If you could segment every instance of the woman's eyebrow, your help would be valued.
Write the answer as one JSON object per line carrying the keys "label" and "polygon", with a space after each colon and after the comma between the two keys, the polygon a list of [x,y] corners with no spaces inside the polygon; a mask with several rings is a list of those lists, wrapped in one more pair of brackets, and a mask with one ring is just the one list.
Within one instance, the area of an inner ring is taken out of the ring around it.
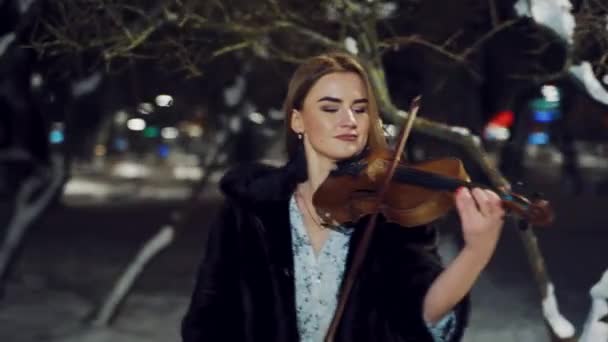
{"label": "woman's eyebrow", "polygon": [[[337,103],[341,103],[343,102],[341,99],[333,97],[325,96],[318,100],[318,102],[326,101],[331,102]],[[360,98],[362,99],[357,99],[353,101],[353,104],[363,103],[367,103],[369,102],[368,99],[364,98]]]}
{"label": "woman's eyebrow", "polygon": [[342,103],[342,100],[337,98],[326,96],[319,99],[318,102],[326,101],[338,103]]}

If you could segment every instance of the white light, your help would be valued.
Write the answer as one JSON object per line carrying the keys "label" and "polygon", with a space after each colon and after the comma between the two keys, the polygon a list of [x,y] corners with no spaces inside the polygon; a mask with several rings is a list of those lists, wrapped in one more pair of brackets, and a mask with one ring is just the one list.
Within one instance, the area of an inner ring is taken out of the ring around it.
{"label": "white light", "polygon": [[560,99],[559,91],[558,88],[552,85],[543,85],[541,88],[541,92],[547,101],[552,102],[558,102]]}
{"label": "white light", "polygon": [[116,164],[112,170],[112,174],[119,177],[128,178],[142,178],[147,177],[151,174],[151,170],[147,167],[133,162],[124,161]]}
{"label": "white light", "polygon": [[128,120],[128,116],[129,116],[127,112],[123,110],[119,110],[115,115],[114,120],[117,125],[123,125]]}
{"label": "white light", "polygon": [[191,180],[196,181],[201,179],[204,175],[204,171],[200,167],[184,166],[176,166],[173,170],[173,175],[176,179],[181,180]]}
{"label": "white light", "polygon": [[349,36],[350,37],[345,38],[344,42],[346,50],[351,53],[351,54],[356,55],[358,54],[358,50],[357,41],[353,38]]}
{"label": "white light", "polygon": [[493,124],[488,124],[485,129],[484,134],[485,138],[488,140],[503,141],[508,140],[510,136],[510,132],[508,128]]}
{"label": "white light", "polygon": [[154,110],[154,108],[152,104],[148,102],[143,102],[145,103],[140,103],[138,107],[138,111],[142,114],[149,114],[153,112]]}
{"label": "white light", "polygon": [[130,130],[137,131],[141,131],[145,129],[146,127],[146,123],[143,119],[139,118],[132,118],[127,121],[127,126]]}
{"label": "white light", "polygon": [[42,86],[43,82],[43,78],[41,74],[39,73],[33,73],[31,76],[30,83],[31,81],[31,87],[35,89],[39,88]]}
{"label": "white light", "polygon": [[249,119],[253,122],[257,124],[263,124],[265,120],[264,116],[261,114],[257,112],[253,112],[249,114]]}
{"label": "white light", "polygon": [[167,139],[174,139],[178,137],[179,133],[177,128],[173,127],[165,127],[161,129],[161,134],[162,138]]}
{"label": "white light", "polygon": [[203,134],[203,128],[200,126],[194,124],[190,124],[187,128],[187,132],[190,137],[195,137],[193,138],[201,137]]}
{"label": "white light", "polygon": [[385,129],[386,134],[388,134],[388,136],[392,137],[396,136],[398,132],[397,133],[397,128],[396,126],[392,124],[387,124],[389,125],[385,125],[384,129]]}
{"label": "white light", "polygon": [[160,107],[169,107],[173,105],[173,99],[170,95],[160,94],[162,95],[158,95],[155,99],[156,104]]}

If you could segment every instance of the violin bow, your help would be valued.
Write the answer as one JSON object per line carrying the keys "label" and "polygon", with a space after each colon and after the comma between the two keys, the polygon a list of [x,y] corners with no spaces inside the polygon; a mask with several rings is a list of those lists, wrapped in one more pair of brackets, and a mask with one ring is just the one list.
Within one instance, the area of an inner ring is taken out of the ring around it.
{"label": "violin bow", "polygon": [[[356,248],[352,266],[349,271],[343,284],[336,310],[324,340],[326,342],[333,342],[340,321],[342,317],[352,289],[368,250],[371,239],[376,226],[378,211],[376,211],[371,217],[364,231],[361,243]],[[409,136],[416,116],[420,106],[420,101],[421,97],[417,96],[411,102],[407,120],[400,133],[399,138],[399,143],[396,149],[392,164],[391,165],[380,189],[376,206],[379,207],[382,202],[390,184],[395,171],[399,163],[404,150],[406,141]]]}

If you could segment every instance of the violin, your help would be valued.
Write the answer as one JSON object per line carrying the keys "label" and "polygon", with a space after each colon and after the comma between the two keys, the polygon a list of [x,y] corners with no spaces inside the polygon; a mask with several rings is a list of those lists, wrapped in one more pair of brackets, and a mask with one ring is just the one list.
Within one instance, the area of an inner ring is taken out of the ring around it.
{"label": "violin", "polygon": [[413,164],[398,162],[385,194],[379,198],[379,189],[388,176],[388,171],[393,161],[392,152],[388,150],[367,152],[363,157],[340,164],[330,174],[313,195],[313,204],[324,223],[329,226],[356,222],[363,216],[379,212],[389,221],[405,227],[413,227],[428,224],[443,216],[455,206],[453,192],[461,187],[490,189],[498,194],[505,210],[537,226],[545,226],[552,223],[554,215],[548,201],[539,199],[531,200],[522,195],[505,190],[495,189],[484,185],[471,182],[462,162],[455,158],[444,158]]}

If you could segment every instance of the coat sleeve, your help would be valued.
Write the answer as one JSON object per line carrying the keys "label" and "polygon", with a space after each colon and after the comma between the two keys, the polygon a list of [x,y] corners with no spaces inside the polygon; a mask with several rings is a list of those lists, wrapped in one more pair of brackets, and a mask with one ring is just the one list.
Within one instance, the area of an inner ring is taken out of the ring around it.
{"label": "coat sleeve", "polygon": [[202,257],[189,307],[182,321],[181,332],[183,342],[199,342],[239,340],[238,329],[234,329],[234,323],[238,321],[238,291],[237,235],[237,222],[236,210],[227,203],[225,203],[214,223],[210,225],[207,242]]}
{"label": "coat sleeve", "polygon": [[[444,269],[437,247],[437,230],[432,226],[423,226],[414,228],[400,228],[406,238],[401,241],[403,245],[400,249],[399,276],[400,297],[399,304],[401,309],[396,308],[395,312],[405,313],[406,322],[417,324],[407,324],[409,332],[414,325],[417,329],[426,330],[417,332],[425,335],[429,329],[429,325],[423,320],[423,303],[425,296],[433,282]],[[450,342],[460,341],[468,322],[469,310],[469,296],[467,295],[448,313],[453,318],[450,323],[450,330],[445,341]]]}

